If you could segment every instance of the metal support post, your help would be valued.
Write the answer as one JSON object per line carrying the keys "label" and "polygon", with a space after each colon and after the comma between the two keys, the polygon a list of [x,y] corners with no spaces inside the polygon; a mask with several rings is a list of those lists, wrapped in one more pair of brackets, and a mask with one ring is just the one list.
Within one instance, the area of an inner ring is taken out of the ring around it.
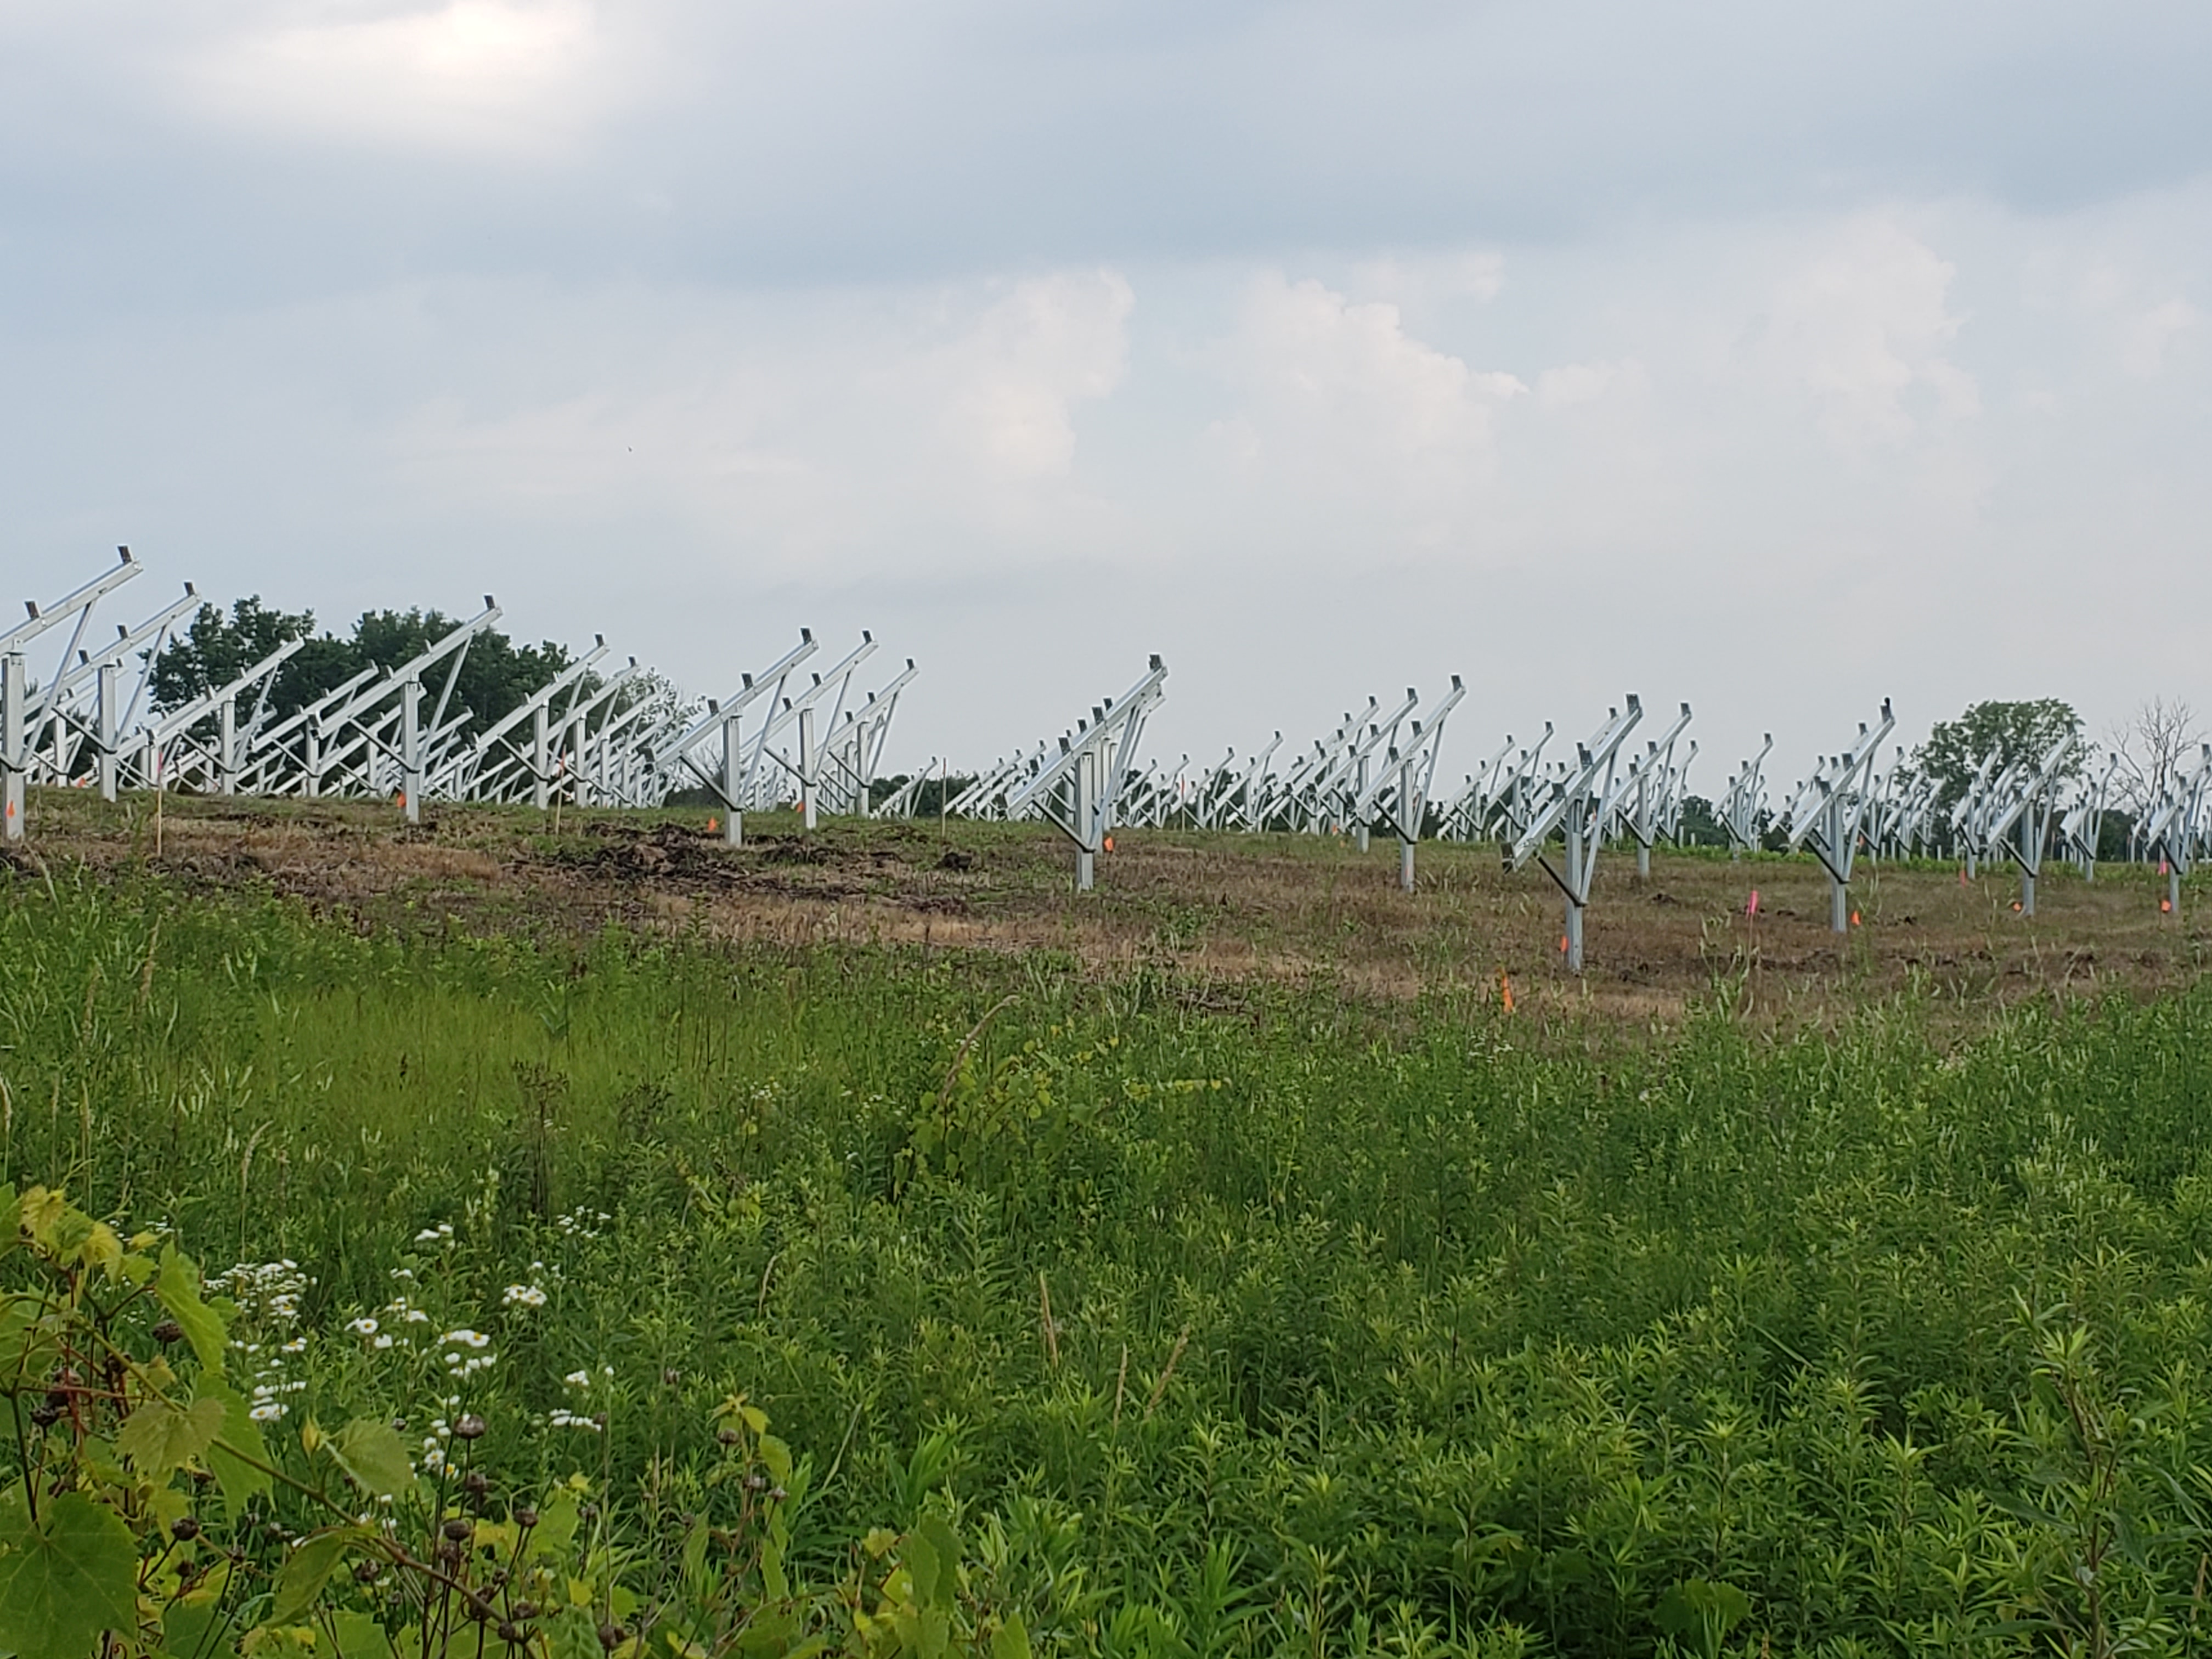
{"label": "metal support post", "polygon": [[547,706],[541,702],[532,709],[532,766],[533,779],[532,799],[534,807],[542,812],[550,809],[550,755]]}
{"label": "metal support post", "polygon": [[817,828],[819,762],[815,743],[814,709],[810,706],[799,710],[798,723],[799,781],[801,792],[802,830],[811,833]]}
{"label": "metal support post", "polygon": [[[1846,879],[1831,866],[1831,928],[1837,933],[1847,933],[1849,926],[1849,892]],[[1831,795],[1826,810],[1827,824],[1824,832],[1829,847],[1833,849],[1843,846],[1844,835],[1844,799],[1839,791]]]}
{"label": "metal support post", "polygon": [[[1363,754],[1358,762],[1355,772],[1353,799],[1357,802],[1365,797],[1368,773],[1368,758]],[[1370,850],[1370,840],[1368,824],[1363,814],[1355,826],[1356,849],[1364,855]]]}
{"label": "metal support post", "polygon": [[1079,835],[1076,882],[1077,891],[1091,890],[1095,877],[1095,853],[1099,839],[1095,825],[1097,787],[1095,752],[1087,749],[1077,757],[1073,774],[1073,818]]}
{"label": "metal support post", "polygon": [[96,672],[96,726],[98,754],[97,765],[98,787],[103,800],[112,803],[118,799],[118,765],[117,745],[119,726],[119,711],[117,702],[120,665],[112,661],[100,664]]}
{"label": "metal support post", "polygon": [[740,732],[740,715],[730,713],[722,718],[721,785],[726,810],[724,830],[725,844],[734,848],[743,845],[742,812],[738,806],[744,765]]}
{"label": "metal support post", "polygon": [[236,793],[237,773],[237,755],[235,698],[225,698],[217,708],[219,755],[216,775],[217,793],[228,798]]}
{"label": "metal support post", "polygon": [[1565,921],[1568,970],[1579,975],[1583,968],[1583,924],[1585,903],[1580,896],[1586,891],[1584,869],[1586,823],[1589,808],[1587,798],[1578,792],[1567,806],[1565,816]]}
{"label": "metal support post", "polygon": [[0,841],[20,843],[25,837],[26,787],[28,757],[26,751],[26,666],[23,656],[12,652],[0,655]]}
{"label": "metal support post", "polygon": [[1414,817],[1416,807],[1412,762],[1401,761],[1399,770],[1397,818],[1400,830],[1401,852],[1400,886],[1407,893],[1414,891],[1415,840],[1419,826]]}
{"label": "metal support post", "polygon": [[403,806],[407,823],[419,823],[423,771],[420,720],[421,681],[410,678],[401,686],[401,728],[400,739]]}

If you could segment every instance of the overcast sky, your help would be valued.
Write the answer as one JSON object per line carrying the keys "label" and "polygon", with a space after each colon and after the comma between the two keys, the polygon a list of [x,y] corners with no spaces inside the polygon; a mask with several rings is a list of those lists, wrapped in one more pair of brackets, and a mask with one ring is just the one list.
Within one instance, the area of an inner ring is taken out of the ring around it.
{"label": "overcast sky", "polygon": [[367,605],[503,604],[518,635],[608,641],[712,696],[811,626],[835,650],[872,628],[884,667],[918,658],[894,757],[977,764],[1049,734],[1164,653],[1171,673],[1151,748],[1167,760],[1310,738],[1366,698],[1468,680],[1443,775],[1547,720],[1579,736],[1630,690],[1656,711],[1693,702],[1705,793],[1771,729],[1784,783],[1893,696],[1906,738],[1981,697],[2068,696],[2100,730],[2154,693],[2212,705],[2212,8],[2198,3],[1498,3],[847,0],[355,0],[0,3],[0,566],[9,589],[52,598],[131,543],[151,568],[126,611],[184,579],[345,622]]}

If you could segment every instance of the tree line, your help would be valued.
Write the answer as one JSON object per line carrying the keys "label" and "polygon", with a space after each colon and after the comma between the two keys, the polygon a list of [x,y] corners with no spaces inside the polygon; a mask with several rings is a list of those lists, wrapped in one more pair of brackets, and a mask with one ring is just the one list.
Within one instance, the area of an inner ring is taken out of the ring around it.
{"label": "tree line", "polygon": [[[313,703],[368,667],[386,672],[410,661],[460,624],[434,608],[363,611],[348,635],[317,631],[313,611],[287,612],[265,605],[258,594],[236,600],[227,613],[215,605],[202,605],[186,627],[155,655],[150,665],[150,694],[156,710],[173,710],[235,680],[243,672],[295,639],[304,642],[277,670],[267,688],[265,707],[273,719],[283,719]],[[463,732],[473,732],[508,714],[574,660],[567,647],[555,641],[519,646],[504,632],[486,628],[469,641],[453,690],[452,712],[469,711]]]}

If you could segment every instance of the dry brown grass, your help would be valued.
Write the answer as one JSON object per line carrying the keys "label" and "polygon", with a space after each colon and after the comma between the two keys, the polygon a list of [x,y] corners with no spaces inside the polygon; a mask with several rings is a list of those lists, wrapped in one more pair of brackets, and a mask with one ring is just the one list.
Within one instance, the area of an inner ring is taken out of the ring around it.
{"label": "dry brown grass", "polygon": [[[1436,993],[1512,997],[1529,1012],[1585,1011],[1619,1023],[1670,1022],[1692,998],[1723,994],[1761,1018],[1816,1020],[1909,988],[1970,1012],[2027,996],[2072,997],[2117,988],[2142,994],[2192,981],[2206,963],[2207,929],[2191,915],[2162,916],[2150,872],[2108,867],[2091,886],[2069,872],[2045,878],[2035,918],[2014,914],[2017,878],[2002,870],[1962,885],[1954,870],[1864,866],[1854,894],[1863,924],[1841,938],[1828,932],[1826,878],[1810,860],[1660,854],[1647,882],[1626,856],[1601,856],[1588,925],[1589,971],[1578,980],[1563,971],[1559,896],[1540,870],[1505,874],[1492,848],[1424,845],[1415,894],[1397,890],[1395,847],[1361,856],[1342,841],[1122,832],[1091,896],[1071,891],[1070,858],[1054,833],[1035,826],[838,823],[803,842],[789,820],[755,819],[747,847],[732,853],[706,833],[704,813],[565,815],[557,836],[529,812],[447,807],[410,829],[387,809],[356,803],[166,802],[157,857],[148,804],[43,794],[34,800],[33,848],[40,857],[117,872],[137,862],[191,885],[269,890],[379,926],[435,921],[483,931],[577,932],[613,922],[795,945],[881,943],[949,950],[1062,952],[1103,973],[1155,965],[1202,981],[1318,981],[1360,996],[1401,1000]],[[1743,913],[1753,887],[1762,894],[1756,921]]]}

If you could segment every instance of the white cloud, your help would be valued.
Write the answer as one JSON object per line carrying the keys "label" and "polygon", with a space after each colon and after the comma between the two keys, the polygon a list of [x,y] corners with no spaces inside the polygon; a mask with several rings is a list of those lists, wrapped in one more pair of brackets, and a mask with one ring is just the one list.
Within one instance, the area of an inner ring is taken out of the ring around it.
{"label": "white cloud", "polygon": [[2195,307],[2179,298],[2168,300],[2130,318],[2123,331],[2122,362],[2128,373],[2140,379],[2154,379],[2163,372],[2170,349],[2180,337],[2196,328],[2203,316]]}
{"label": "white cloud", "polygon": [[[1709,756],[1736,757],[1771,728],[1797,768],[1890,694],[1908,720],[1946,717],[1977,695],[2203,696],[2188,629],[2212,598],[2196,533],[2212,502],[2203,466],[2208,365],[2197,323],[2163,307],[2204,301],[2198,193],[2067,220],[1940,202],[1880,219],[1759,220],[1517,246],[1494,298],[1423,309],[1348,274],[1320,282],[1201,258],[838,285],[454,274],[298,305],[256,307],[250,290],[185,317],[113,313],[74,331],[22,312],[0,328],[19,397],[5,428],[19,546],[42,550],[128,539],[209,592],[261,592],[327,613],[497,592],[526,632],[609,637],[696,685],[720,684],[801,623],[845,638],[862,625],[923,665],[906,742],[964,764],[1064,720],[1024,700],[1118,690],[1148,649],[1176,665],[1161,743],[1198,750],[1331,715],[1349,699],[1463,671],[1472,691],[1445,764],[1548,717],[1577,732],[1629,685],[1656,709],[1690,697]],[[2122,374],[2122,331],[2159,332],[2156,380]],[[2140,581],[2080,584],[2081,549],[2112,549]],[[2102,307],[2082,291],[2101,259]]]}
{"label": "white cloud", "polygon": [[[915,550],[899,526],[963,526],[969,546],[960,562],[988,562],[1066,519],[1067,499],[1078,497],[1076,409],[1109,396],[1126,375],[1133,289],[1118,272],[1052,273],[980,292],[969,286],[737,302],[711,294],[622,289],[562,296],[458,289],[439,295],[440,336],[458,351],[440,377],[458,387],[411,405],[393,424],[387,450],[410,489],[428,489],[461,509],[546,517],[651,515],[714,538],[768,546],[805,568],[851,573],[902,565]],[[513,354],[557,337],[593,341],[593,351],[524,398],[508,390]],[[393,296],[393,313],[426,308]]]}
{"label": "white cloud", "polygon": [[1609,397],[1644,390],[1649,381],[1643,367],[1636,358],[1570,363],[1543,371],[1537,380],[1537,400],[1547,408],[1559,408],[1595,402]]}
{"label": "white cloud", "polygon": [[1498,252],[1476,251],[1416,257],[1387,255],[1355,263],[1351,270],[1350,289],[1355,293],[1409,306],[1452,300],[1468,300],[1486,303],[1498,297],[1504,284],[1504,259]]}
{"label": "white cloud", "polygon": [[1076,403],[1105,398],[1121,383],[1127,366],[1127,322],[1134,303],[1133,289],[1121,274],[1104,271],[1059,275],[1019,282],[1009,295],[989,308],[956,343],[936,354],[924,372],[946,384],[942,425],[957,447],[981,469],[1013,479],[1063,477],[1071,471],[1077,447],[1071,411]]}
{"label": "white cloud", "polygon": [[1492,461],[1497,410],[1528,390],[1513,374],[1472,370],[1465,362],[1409,334],[1396,305],[1383,301],[1357,302],[1312,279],[1294,282],[1272,272],[1254,283],[1246,295],[1237,327],[1219,354],[1231,384],[1242,396],[1240,448],[1265,459],[1292,479],[1358,480],[1370,488],[1457,486],[1486,475]]}
{"label": "white cloud", "polygon": [[1785,279],[1774,294],[1765,344],[1768,358],[1818,401],[1822,425],[1831,436],[1847,444],[1905,439],[1929,422],[1946,422],[1978,414],[1982,404],[1977,382],[1946,354],[1962,325],[1948,301],[1956,268],[1889,218],[1873,216],[1856,220],[1826,239],[1826,246]]}
{"label": "white cloud", "polygon": [[362,16],[356,8],[326,8],[314,21],[283,22],[202,48],[185,65],[185,82],[194,102],[221,118],[327,137],[414,149],[459,149],[525,154],[563,147],[605,111],[612,93],[598,17],[588,0],[445,0]]}

